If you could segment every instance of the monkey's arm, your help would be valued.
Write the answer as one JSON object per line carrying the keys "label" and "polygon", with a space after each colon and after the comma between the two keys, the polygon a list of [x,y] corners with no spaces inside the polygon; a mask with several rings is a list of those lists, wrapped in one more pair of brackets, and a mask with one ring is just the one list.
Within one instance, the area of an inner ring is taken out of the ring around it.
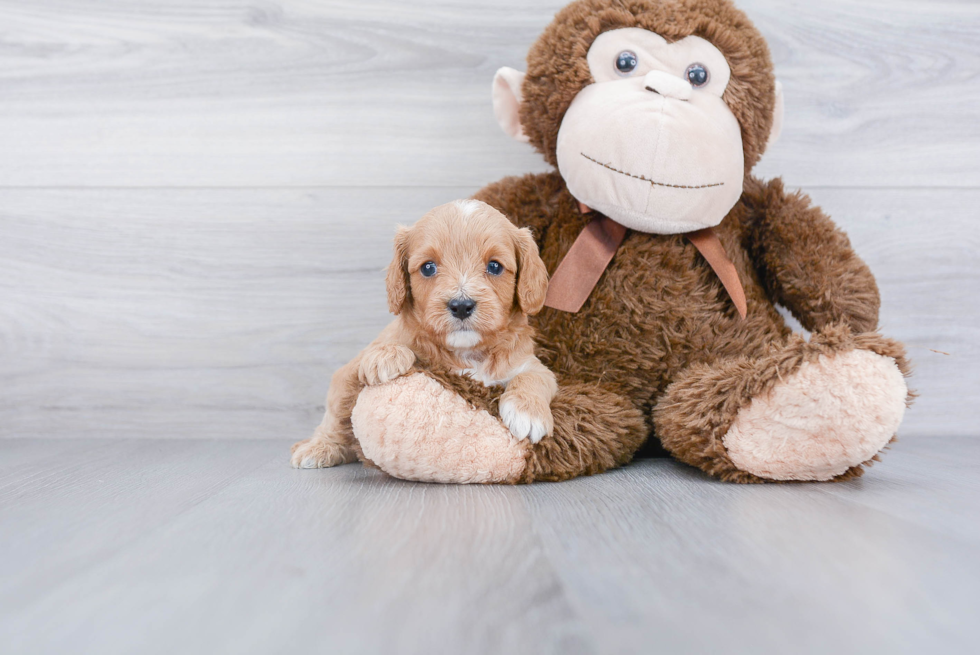
{"label": "monkey's arm", "polygon": [[806,329],[812,331],[832,323],[843,321],[857,333],[877,329],[880,303],[878,288],[870,269],[853,250],[847,237],[818,207],[812,206],[809,198],[801,193],[787,194],[780,179],[764,182],[753,179],[747,182],[743,199],[749,209],[743,234],[744,244],[749,251],[772,300],[787,307]]}
{"label": "monkey's arm", "polygon": [[488,185],[476,193],[473,197],[490,205],[505,215],[519,227],[527,227],[531,229],[540,248],[547,227],[553,220],[565,186],[558,172],[547,173],[508,177]]}

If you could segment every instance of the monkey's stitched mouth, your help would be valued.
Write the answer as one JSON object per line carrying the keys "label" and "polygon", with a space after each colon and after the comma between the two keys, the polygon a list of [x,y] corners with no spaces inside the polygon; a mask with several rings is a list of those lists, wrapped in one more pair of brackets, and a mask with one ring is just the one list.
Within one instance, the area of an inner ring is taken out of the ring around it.
{"label": "monkey's stitched mouth", "polygon": [[725,182],[693,186],[670,184],[656,181],[646,178],[642,175],[638,176],[618,169],[608,164],[599,161],[583,153],[579,153],[585,158],[590,161],[607,169],[632,178],[647,182],[654,186],[658,186],[681,189],[700,189],[723,186]]}

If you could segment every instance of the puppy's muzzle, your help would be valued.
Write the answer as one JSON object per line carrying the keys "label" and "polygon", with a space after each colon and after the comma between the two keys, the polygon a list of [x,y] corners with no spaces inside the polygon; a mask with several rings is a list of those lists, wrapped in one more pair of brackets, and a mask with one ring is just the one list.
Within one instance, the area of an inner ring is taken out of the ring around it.
{"label": "puppy's muzzle", "polygon": [[455,319],[464,320],[470,317],[473,313],[476,306],[476,302],[469,298],[455,298],[450,301],[447,306],[448,310]]}

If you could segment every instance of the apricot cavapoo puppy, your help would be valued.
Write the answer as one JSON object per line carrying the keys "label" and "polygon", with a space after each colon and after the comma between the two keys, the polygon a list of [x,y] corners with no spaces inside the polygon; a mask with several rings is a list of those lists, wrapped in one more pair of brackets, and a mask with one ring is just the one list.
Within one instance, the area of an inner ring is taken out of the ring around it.
{"label": "apricot cavapoo puppy", "polygon": [[408,372],[418,360],[424,364],[469,376],[487,386],[500,385],[506,387],[499,404],[501,419],[517,439],[529,438],[535,443],[553,430],[550,404],[557,391],[556,377],[534,355],[532,330],[526,318],[542,309],[549,279],[530,230],[517,228],[502,214],[485,203],[467,199],[436,207],[410,228],[399,228],[386,280],[389,309],[398,317],[362,352],[333,376],[327,399],[326,415],[311,439],[293,445],[291,463],[297,468],[320,468],[356,461],[358,451],[351,424],[351,411],[363,386],[386,383]]}

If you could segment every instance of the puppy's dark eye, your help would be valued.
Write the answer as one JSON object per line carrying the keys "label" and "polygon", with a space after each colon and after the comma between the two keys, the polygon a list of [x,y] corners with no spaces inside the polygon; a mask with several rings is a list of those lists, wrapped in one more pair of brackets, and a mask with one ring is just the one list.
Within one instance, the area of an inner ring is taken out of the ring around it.
{"label": "puppy's dark eye", "polygon": [[420,272],[422,276],[427,278],[435,275],[437,271],[437,266],[433,261],[429,261],[424,263],[420,269]]}
{"label": "puppy's dark eye", "polygon": [[706,85],[710,78],[710,74],[706,67],[699,63],[695,63],[688,67],[685,73],[685,78],[695,87],[700,87]]}
{"label": "puppy's dark eye", "polygon": [[633,72],[638,67],[638,59],[636,54],[630,51],[622,51],[617,57],[616,64],[616,68],[619,74],[627,76]]}
{"label": "puppy's dark eye", "polygon": [[493,276],[500,276],[504,271],[504,267],[498,262],[492,259],[487,265],[486,269],[487,273]]}

